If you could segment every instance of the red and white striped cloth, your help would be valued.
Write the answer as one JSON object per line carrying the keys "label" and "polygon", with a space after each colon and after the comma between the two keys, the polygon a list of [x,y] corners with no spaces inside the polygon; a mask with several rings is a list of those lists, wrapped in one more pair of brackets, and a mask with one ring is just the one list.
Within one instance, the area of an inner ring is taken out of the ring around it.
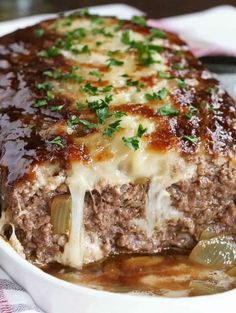
{"label": "red and white striped cloth", "polygon": [[18,285],[0,268],[0,313],[21,313],[19,312],[28,313],[43,313],[35,304],[30,296],[22,287]]}

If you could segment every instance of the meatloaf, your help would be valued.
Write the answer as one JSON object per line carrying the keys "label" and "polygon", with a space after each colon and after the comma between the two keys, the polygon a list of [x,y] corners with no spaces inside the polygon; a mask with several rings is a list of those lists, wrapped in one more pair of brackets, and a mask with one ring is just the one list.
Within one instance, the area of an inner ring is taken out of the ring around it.
{"label": "meatloaf", "polygon": [[68,16],[62,16],[12,33],[0,38],[0,184],[1,206],[0,233],[26,259],[40,265],[56,262],[78,268],[87,263],[97,261],[114,254],[125,253],[142,253],[153,254],[177,248],[185,250],[193,248],[200,237],[202,231],[212,226],[219,232],[236,233],[236,108],[233,100],[209,71],[193,55],[184,41],[174,34],[146,26],[145,18],[135,17],[130,21],[88,14],[86,9]]}

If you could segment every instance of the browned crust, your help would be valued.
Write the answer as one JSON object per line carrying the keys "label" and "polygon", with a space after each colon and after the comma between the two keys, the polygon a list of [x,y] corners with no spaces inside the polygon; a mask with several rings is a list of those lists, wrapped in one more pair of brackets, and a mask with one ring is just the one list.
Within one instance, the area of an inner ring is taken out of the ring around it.
{"label": "browned crust", "polygon": [[[46,34],[40,39],[35,36],[34,30],[40,26],[46,29],[54,21],[48,21],[35,26],[24,29],[0,38],[0,166],[7,170],[6,183],[12,183],[30,173],[30,169],[33,164],[45,161],[60,161],[62,167],[68,166],[71,161],[76,159],[86,163],[92,161],[86,146],[86,132],[79,130],[80,137],[84,137],[84,142],[78,146],[74,145],[72,137],[63,133],[60,129],[62,124],[66,122],[71,113],[70,105],[71,100],[62,95],[57,95],[55,99],[51,101],[50,105],[57,105],[64,104],[63,110],[59,113],[52,113],[49,108],[37,109],[32,106],[35,100],[40,98],[41,94],[35,87],[35,82],[41,82],[43,78],[43,71],[53,69],[60,69],[66,72],[71,68],[71,62],[66,61],[62,56],[57,56],[49,60],[45,60],[38,56],[38,52],[53,45],[60,36],[54,32],[47,30]],[[172,70],[168,73],[178,78],[195,78],[201,83],[196,87],[190,87],[185,90],[176,88],[171,96],[174,106],[180,110],[181,114],[176,117],[161,117],[154,114],[151,103],[134,107],[126,103],[121,106],[122,110],[134,115],[139,115],[147,117],[159,126],[153,134],[144,137],[149,143],[150,149],[160,152],[170,149],[178,149],[184,156],[192,156],[199,152],[200,148],[210,155],[227,154],[235,155],[236,139],[236,113],[234,101],[227,93],[212,95],[207,91],[209,87],[218,87],[218,82],[211,77],[204,79],[205,70],[199,61],[187,50],[184,42],[179,39],[176,35],[168,33],[166,38],[170,43],[180,45],[183,49],[179,56],[174,49],[165,48],[162,53],[168,60],[170,65],[184,60],[186,67],[185,71]],[[60,149],[49,143],[52,125],[55,130],[53,134],[62,136],[65,147]],[[122,29],[132,29],[147,35],[151,30],[147,27],[141,27],[126,21]],[[185,116],[186,107],[189,103],[198,108],[198,112],[193,119],[187,120]],[[194,145],[181,139],[187,135],[193,135],[199,137],[198,143]],[[200,105],[204,101],[215,107],[214,111],[209,111]],[[146,83],[154,85],[153,78],[143,77]],[[83,112],[83,118],[91,119],[91,112]],[[34,128],[29,128],[29,124],[34,124]],[[112,157],[106,151],[106,157]],[[99,159],[104,160],[104,156]],[[79,115],[78,112],[72,112]]]}

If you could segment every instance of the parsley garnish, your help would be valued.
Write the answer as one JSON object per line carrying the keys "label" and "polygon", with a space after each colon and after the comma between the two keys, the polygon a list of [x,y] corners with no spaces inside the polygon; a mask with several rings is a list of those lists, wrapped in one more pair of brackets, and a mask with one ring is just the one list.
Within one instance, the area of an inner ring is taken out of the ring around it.
{"label": "parsley garnish", "polygon": [[93,86],[89,83],[88,83],[81,88],[82,91],[87,93],[91,95],[97,95],[98,89],[96,86]]}
{"label": "parsley garnish", "polygon": [[36,37],[41,37],[45,34],[45,30],[41,28],[36,29],[34,31],[34,35],[35,33]]}
{"label": "parsley garnish", "polygon": [[111,58],[106,61],[106,65],[107,67],[114,66],[121,66],[125,63],[122,61],[118,60],[114,58]]}
{"label": "parsley garnish", "polygon": [[83,80],[83,79],[80,75],[76,74],[76,70],[79,68],[76,66],[72,66],[71,71],[67,73],[64,73],[58,70],[52,71],[46,71],[43,73],[44,75],[55,79],[63,80],[73,80],[77,82],[77,83],[81,83]]}
{"label": "parsley garnish", "polygon": [[191,119],[193,115],[193,113],[198,111],[199,110],[195,107],[191,105],[189,107],[189,112],[187,113],[186,114],[187,119]]}
{"label": "parsley garnish", "polygon": [[145,96],[146,100],[150,101],[157,100],[161,100],[165,99],[168,94],[168,90],[166,88],[162,88],[162,89],[157,92],[158,93],[154,92],[153,94],[145,94]]}
{"label": "parsley garnish", "polygon": [[47,105],[47,100],[45,99],[39,99],[38,101],[37,99],[34,105],[34,107],[39,108]]}
{"label": "parsley garnish", "polygon": [[151,30],[151,38],[150,38],[151,40],[155,38],[166,38],[166,33],[163,31],[159,29],[153,28]]}
{"label": "parsley garnish", "polygon": [[51,58],[60,54],[61,52],[59,48],[54,46],[50,47],[50,48],[46,50],[42,50],[39,54],[41,57],[46,58]]}
{"label": "parsley garnish", "polygon": [[120,129],[120,124],[121,120],[118,120],[108,125],[108,127],[104,130],[103,135],[110,137],[112,137],[113,134]]}
{"label": "parsley garnish", "polygon": [[86,120],[80,119],[75,115],[72,115],[68,121],[67,122],[68,126],[73,126],[77,124],[80,124],[85,126],[86,128],[91,129],[97,128],[98,125],[94,123],[92,123]]}
{"label": "parsley garnish", "polygon": [[82,111],[85,107],[85,104],[84,104],[79,101],[78,102],[77,100],[76,105],[78,111]]}
{"label": "parsley garnish", "polygon": [[157,113],[162,116],[175,116],[179,115],[179,111],[173,107],[169,104],[167,104],[163,106],[158,109],[157,108]]}
{"label": "parsley garnish", "polygon": [[182,137],[183,139],[192,143],[195,144],[197,143],[198,139],[196,136],[190,135],[186,135]]}
{"label": "parsley garnish", "polygon": [[64,144],[62,142],[62,138],[59,136],[56,137],[48,142],[51,144],[53,144],[59,146],[60,148],[64,148]]}
{"label": "parsley garnish", "polygon": [[96,28],[92,30],[92,34],[95,35],[102,35],[106,37],[113,37],[113,34],[111,32],[107,32],[105,28],[105,27],[101,28]]}
{"label": "parsley garnish", "polygon": [[166,79],[172,79],[173,78],[170,74],[170,73],[160,71],[158,73],[157,71],[157,75],[161,78]]}
{"label": "parsley garnish", "polygon": [[180,64],[176,64],[178,63],[172,65],[172,69],[177,70],[185,70],[185,69],[184,65]]}
{"label": "parsley garnish", "polygon": [[111,91],[113,87],[112,85],[109,85],[105,87],[100,90],[102,92],[106,93]]}
{"label": "parsley garnish", "polygon": [[212,95],[218,91],[218,88],[214,87],[209,87],[206,89],[207,93],[210,93],[208,94]]}
{"label": "parsley garnish", "polygon": [[147,24],[146,19],[142,16],[133,16],[131,20],[132,22],[138,25],[142,26],[146,26]]}
{"label": "parsley garnish", "polygon": [[61,111],[64,106],[65,105],[60,105],[56,106],[51,106],[50,108],[52,112],[57,112]]}
{"label": "parsley garnish", "polygon": [[104,74],[98,71],[92,71],[88,73],[92,76],[94,76],[98,78],[98,80],[102,80],[101,79],[104,75]]}
{"label": "parsley garnish", "polygon": [[45,82],[36,84],[37,89],[47,91],[52,90],[52,85],[48,82],[47,81]]}
{"label": "parsley garnish", "polygon": [[124,116],[126,116],[128,115],[124,112],[118,111],[114,113],[115,118],[118,118],[119,119]]}
{"label": "parsley garnish", "polygon": [[131,31],[127,30],[123,32],[121,38],[121,42],[127,45],[131,44],[130,33],[130,32]]}
{"label": "parsley garnish", "polygon": [[106,96],[104,100],[102,99],[96,101],[88,102],[88,106],[91,111],[95,112],[96,115],[98,119],[98,121],[101,125],[105,120],[106,119],[112,115],[109,113],[108,106],[109,104],[112,100],[112,96],[110,95],[111,96]]}
{"label": "parsley garnish", "polygon": [[177,84],[177,86],[181,89],[186,89],[187,87],[187,85],[185,81],[177,78],[176,80]]}
{"label": "parsley garnish", "polygon": [[133,149],[135,151],[139,149],[139,139],[147,132],[147,128],[145,128],[140,124],[139,124],[137,132],[135,136],[131,137],[122,137],[122,139],[125,145],[129,148]]}

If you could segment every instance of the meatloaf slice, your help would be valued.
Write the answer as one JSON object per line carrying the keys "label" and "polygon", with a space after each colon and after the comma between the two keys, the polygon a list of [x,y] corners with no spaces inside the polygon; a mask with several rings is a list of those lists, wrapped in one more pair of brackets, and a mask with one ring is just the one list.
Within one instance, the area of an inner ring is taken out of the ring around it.
{"label": "meatloaf slice", "polygon": [[41,265],[55,261],[78,268],[87,263],[99,260],[112,254],[123,253],[158,253],[171,248],[190,249],[195,245],[204,229],[213,225],[217,232],[236,233],[236,111],[234,101],[222,88],[218,82],[191,53],[185,43],[175,35],[132,22],[109,17],[101,17],[82,12],[43,22],[0,38],[0,182],[1,204],[0,233],[24,258]]}

